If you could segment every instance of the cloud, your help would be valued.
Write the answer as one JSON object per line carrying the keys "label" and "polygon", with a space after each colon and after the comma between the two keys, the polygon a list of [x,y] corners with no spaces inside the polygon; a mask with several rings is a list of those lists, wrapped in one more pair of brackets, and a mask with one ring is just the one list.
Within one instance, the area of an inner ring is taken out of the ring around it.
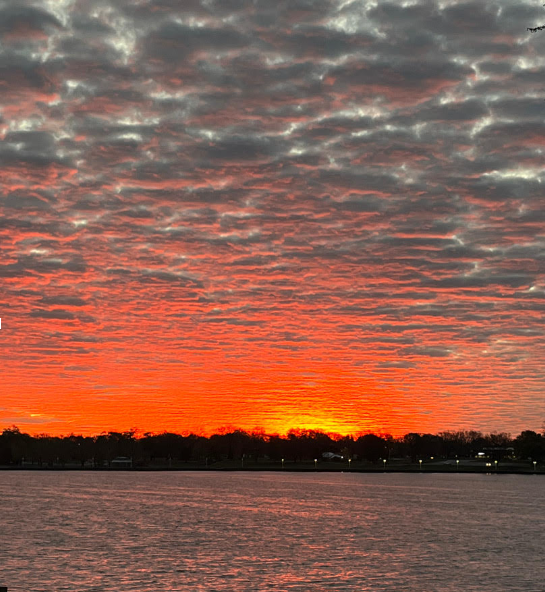
{"label": "cloud", "polygon": [[30,312],[30,316],[34,318],[50,319],[71,320],[75,318],[74,314],[68,311],[61,309],[53,309],[51,310],[34,310]]}
{"label": "cloud", "polygon": [[[545,296],[543,185],[544,35],[531,35],[525,28],[545,22],[543,8],[530,0],[502,2],[364,2],[232,0],[116,2],[67,3],[4,2],[0,8],[0,76],[4,82],[0,123],[0,261],[2,331],[0,347],[9,367],[0,394],[13,408],[21,391],[43,406],[45,396],[36,385],[49,385],[61,402],[50,414],[74,425],[100,401],[118,421],[154,421],[166,430],[169,415],[157,409],[181,409],[200,426],[241,422],[282,427],[282,417],[297,417],[301,409],[337,421],[337,429],[367,428],[369,414],[391,431],[469,427],[513,430],[531,425],[542,406],[544,336],[540,325]],[[96,369],[104,376],[109,395],[88,376]],[[115,415],[130,401],[133,417]],[[315,372],[313,385],[300,378],[304,371]],[[443,397],[457,413],[445,412]]]}
{"label": "cloud", "polygon": [[12,37],[23,36],[30,36],[37,33],[47,34],[49,32],[54,32],[54,29],[62,27],[58,19],[50,13],[37,7],[16,5],[10,5],[0,8],[0,34],[6,36]]}
{"label": "cloud", "polygon": [[40,301],[42,304],[49,305],[63,305],[79,307],[86,306],[87,302],[83,299],[79,297],[71,296],[43,296]]}

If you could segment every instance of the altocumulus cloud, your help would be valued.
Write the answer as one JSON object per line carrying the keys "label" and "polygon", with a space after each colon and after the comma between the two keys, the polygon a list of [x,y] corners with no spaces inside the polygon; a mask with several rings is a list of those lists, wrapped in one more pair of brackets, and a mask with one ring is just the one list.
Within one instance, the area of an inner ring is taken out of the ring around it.
{"label": "altocumulus cloud", "polygon": [[[545,21],[541,4],[530,0],[385,2],[316,0],[60,1],[16,1],[0,1],[0,74],[3,80],[1,120],[0,260],[3,368],[1,419],[21,412],[16,393],[27,392],[29,410],[43,405],[44,385],[62,395],[45,412],[58,425],[82,425],[82,409],[92,415],[97,400],[135,407],[130,420],[136,425],[157,404],[186,417],[212,409],[219,422],[280,426],[282,412],[306,409],[306,420],[313,423],[312,409],[327,409],[340,429],[351,430],[361,419],[358,409],[375,410],[382,425],[392,430],[462,426],[514,429],[539,425],[544,414],[545,358],[545,267],[543,221],[543,135],[545,131],[545,35],[526,30]],[[87,428],[106,427],[94,419]],[[74,340],[87,345],[75,351]]]}

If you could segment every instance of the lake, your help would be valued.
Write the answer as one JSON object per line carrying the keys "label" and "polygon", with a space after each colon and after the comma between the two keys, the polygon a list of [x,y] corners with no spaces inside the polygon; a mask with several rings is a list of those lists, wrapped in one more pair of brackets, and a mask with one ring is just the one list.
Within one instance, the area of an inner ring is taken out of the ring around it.
{"label": "lake", "polygon": [[166,591],[371,591],[460,592],[545,591],[545,478],[538,475],[407,474],[203,472],[58,472],[4,471],[0,473],[0,581],[10,592],[63,591],[161,592]]}

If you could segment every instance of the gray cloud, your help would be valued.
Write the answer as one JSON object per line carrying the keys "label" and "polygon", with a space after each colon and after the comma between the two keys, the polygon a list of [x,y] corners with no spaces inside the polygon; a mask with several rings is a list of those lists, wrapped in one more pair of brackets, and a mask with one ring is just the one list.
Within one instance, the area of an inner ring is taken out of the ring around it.
{"label": "gray cloud", "polygon": [[[274,359],[279,368],[299,363],[340,369],[363,381],[370,367],[413,395],[426,383],[429,397],[446,392],[464,408],[463,393],[483,392],[484,402],[475,421],[490,422],[487,410],[526,381],[523,397],[531,410],[542,400],[544,343],[540,326],[545,296],[543,184],[544,70],[539,57],[545,50],[545,35],[530,35],[525,28],[545,22],[545,10],[533,1],[471,2],[364,2],[236,0],[89,1],[67,5],[3,2],[0,6],[0,76],[4,82],[1,119],[0,272],[7,296],[1,304],[21,322],[18,329],[28,347],[6,351],[15,369],[36,371],[44,351],[58,370],[70,364],[70,347],[49,348],[37,325],[56,325],[60,342],[78,341],[77,327],[85,323],[85,339],[100,341],[121,368],[152,367],[149,341],[158,352],[153,361],[159,375],[172,347],[194,371],[207,366],[203,352],[216,352],[218,365],[235,371],[226,360]],[[286,377],[277,368],[269,375],[279,382]]]}
{"label": "gray cloud", "polygon": [[75,296],[45,296],[41,298],[40,303],[47,305],[64,305],[80,307],[87,304],[86,300]]}
{"label": "gray cloud", "polygon": [[50,319],[71,320],[75,318],[74,314],[68,311],[61,309],[43,310],[40,309],[31,311],[30,316],[34,318]]}

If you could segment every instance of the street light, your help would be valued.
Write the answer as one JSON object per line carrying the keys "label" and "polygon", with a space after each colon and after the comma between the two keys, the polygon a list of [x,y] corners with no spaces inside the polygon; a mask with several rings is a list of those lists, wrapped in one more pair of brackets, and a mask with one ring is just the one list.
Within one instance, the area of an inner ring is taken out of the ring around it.
{"label": "street light", "polygon": [[351,460],[353,459],[349,458],[348,460],[349,468],[349,472],[351,469]]}
{"label": "street light", "polygon": [[386,464],[387,460],[385,459],[383,459],[383,467],[385,471],[386,468]]}
{"label": "street light", "polygon": [[534,471],[535,473],[536,471],[537,461],[533,461]]}
{"label": "street light", "polygon": [[420,472],[422,469],[422,461],[420,458],[419,462]]}
{"label": "street light", "polygon": [[494,461],[495,467],[495,471],[497,471],[498,465],[498,460],[496,460]]}
{"label": "street light", "polygon": [[284,469],[284,463],[285,459],[283,457],[281,460],[282,465],[282,469]]}
{"label": "street light", "polygon": [[456,459],[456,466],[458,472],[459,469],[459,461],[460,463],[459,459]]}
{"label": "street light", "polygon": [[317,460],[315,457],[314,461],[315,465],[315,471],[317,468]]}

